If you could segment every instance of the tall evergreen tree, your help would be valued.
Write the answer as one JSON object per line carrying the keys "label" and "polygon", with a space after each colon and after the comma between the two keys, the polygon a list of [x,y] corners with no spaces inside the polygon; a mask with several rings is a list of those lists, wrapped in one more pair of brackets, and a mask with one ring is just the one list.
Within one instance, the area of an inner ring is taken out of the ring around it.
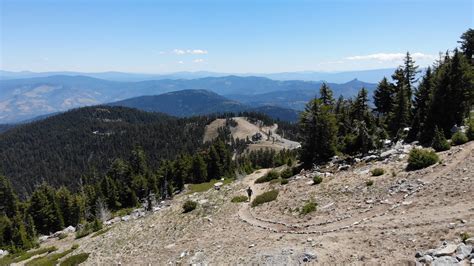
{"label": "tall evergreen tree", "polygon": [[461,37],[461,41],[457,41],[461,44],[461,49],[463,52],[466,58],[471,65],[474,65],[474,56],[473,58],[474,52],[474,29],[469,28],[466,32],[463,33]]}
{"label": "tall evergreen tree", "polygon": [[411,124],[411,128],[408,136],[408,140],[413,141],[417,139],[423,138],[423,136],[420,136],[420,133],[424,127],[424,123],[427,117],[428,109],[430,98],[432,94],[433,88],[433,78],[432,71],[430,67],[428,67],[418,88],[415,92],[415,95],[413,103],[414,108],[413,110],[414,116]]}
{"label": "tall evergreen tree", "polygon": [[313,164],[326,161],[335,155],[336,149],[336,139],[337,129],[335,116],[332,112],[330,106],[325,105],[318,99],[314,99],[309,102],[306,107],[304,112],[301,114],[300,127],[302,138],[302,142],[301,159],[305,168],[311,168]]}
{"label": "tall evergreen tree", "polygon": [[405,78],[405,73],[402,68],[398,68],[392,77],[395,81],[395,95],[394,104],[391,111],[389,115],[389,119],[388,123],[391,134],[394,138],[398,134],[400,129],[410,126],[411,110],[411,102],[410,98],[411,92],[409,92]]}
{"label": "tall evergreen tree", "polygon": [[386,77],[384,77],[378,84],[377,88],[374,92],[374,99],[375,111],[379,114],[386,116],[385,115],[389,114],[393,107],[394,97],[394,89],[392,84],[388,81]]}
{"label": "tall evergreen tree", "polygon": [[8,179],[0,174],[0,215],[6,215],[6,216],[11,218],[15,216],[18,212],[18,200]]}
{"label": "tall evergreen tree", "polygon": [[320,95],[319,99],[321,100],[322,104],[330,106],[334,106],[335,102],[331,88],[324,82],[323,83],[320,88]]}

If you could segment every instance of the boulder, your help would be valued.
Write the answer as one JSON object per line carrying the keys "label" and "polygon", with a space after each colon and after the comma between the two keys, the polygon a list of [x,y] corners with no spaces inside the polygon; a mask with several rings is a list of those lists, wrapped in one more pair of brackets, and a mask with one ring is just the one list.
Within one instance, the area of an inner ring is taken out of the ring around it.
{"label": "boulder", "polygon": [[424,263],[429,263],[433,262],[434,258],[429,255],[425,255],[419,259],[419,262]]}
{"label": "boulder", "polygon": [[472,246],[470,245],[465,245],[464,243],[460,243],[462,244],[459,244],[456,250],[456,257],[462,260],[470,255],[473,250]]}
{"label": "boulder", "polygon": [[223,185],[223,183],[222,182],[218,182],[214,184],[214,189],[219,190],[220,190],[220,189]]}
{"label": "boulder", "polygon": [[305,252],[302,257],[302,261],[305,262],[312,262],[310,261],[315,260],[317,259],[317,255],[315,253],[311,252]]}
{"label": "boulder", "polygon": [[443,256],[448,256],[456,252],[457,248],[458,247],[454,244],[447,244],[447,245],[441,248],[434,252],[434,256],[438,257]]}
{"label": "boulder", "polygon": [[66,227],[64,230],[63,228],[63,232],[68,233],[74,233],[76,230],[77,229],[73,226],[70,226]]}
{"label": "boulder", "polygon": [[460,265],[456,258],[449,256],[444,256],[435,259],[432,264],[434,266],[439,266],[456,265]]}
{"label": "boulder", "polygon": [[342,165],[338,167],[338,171],[345,171],[349,169],[350,167],[350,165]]}
{"label": "boulder", "polygon": [[1,250],[0,248],[0,258],[5,256],[9,254],[10,253],[6,250]]}

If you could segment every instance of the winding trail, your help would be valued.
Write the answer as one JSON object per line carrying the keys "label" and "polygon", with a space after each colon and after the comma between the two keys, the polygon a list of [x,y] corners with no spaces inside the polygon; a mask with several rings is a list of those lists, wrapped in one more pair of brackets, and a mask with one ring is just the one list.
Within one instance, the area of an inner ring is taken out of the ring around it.
{"label": "winding trail", "polygon": [[[290,234],[315,234],[320,235],[349,229],[362,223],[366,223],[375,218],[386,215],[392,211],[402,206],[402,202],[414,197],[417,193],[426,189],[429,184],[435,183],[437,179],[442,177],[452,170],[465,160],[474,157],[474,142],[472,142],[459,151],[451,155],[453,160],[447,165],[436,165],[419,171],[427,171],[434,170],[432,172],[420,175],[419,172],[413,172],[415,176],[420,176],[423,183],[414,190],[405,193],[399,192],[393,195],[389,195],[382,200],[389,200],[393,204],[384,204],[380,203],[363,210],[352,216],[348,215],[317,223],[298,223],[292,224],[264,219],[255,216],[251,210],[250,203],[244,203],[238,212],[238,216],[241,221],[251,226],[277,233]],[[269,172],[272,169],[263,169],[247,176],[243,181],[246,186],[253,187],[254,195],[258,195],[265,191],[266,184],[254,184],[255,180]]]}

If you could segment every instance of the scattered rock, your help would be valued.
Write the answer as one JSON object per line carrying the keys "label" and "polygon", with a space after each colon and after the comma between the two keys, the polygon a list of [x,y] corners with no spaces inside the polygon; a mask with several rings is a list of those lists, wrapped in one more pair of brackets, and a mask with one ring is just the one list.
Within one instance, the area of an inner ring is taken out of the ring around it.
{"label": "scattered rock", "polygon": [[445,256],[437,258],[432,262],[432,264],[434,266],[438,266],[455,265],[459,265],[459,263],[456,258],[449,256]]}
{"label": "scattered rock", "polygon": [[249,244],[249,248],[252,248],[256,246],[255,244],[251,244],[250,246]]}
{"label": "scattered rock", "polygon": [[463,242],[465,242],[465,244],[470,245],[474,245],[474,237],[470,237],[472,238],[469,238]]}
{"label": "scattered rock", "polygon": [[438,250],[434,253],[434,256],[438,257],[443,256],[447,256],[452,254],[456,252],[457,246],[453,244],[447,244],[447,245]]}
{"label": "scattered rock", "polygon": [[317,259],[317,255],[315,253],[311,252],[305,252],[302,257],[302,261],[305,262],[312,262],[310,261],[315,260]]}
{"label": "scattered rock", "polygon": [[345,171],[349,169],[350,167],[350,165],[342,165],[338,167],[338,171]]}
{"label": "scattered rock", "polygon": [[462,244],[459,244],[456,250],[456,257],[460,259],[458,260],[463,260],[463,259],[468,257],[471,253],[473,250],[472,246],[470,245],[465,245],[464,243],[460,243]]}

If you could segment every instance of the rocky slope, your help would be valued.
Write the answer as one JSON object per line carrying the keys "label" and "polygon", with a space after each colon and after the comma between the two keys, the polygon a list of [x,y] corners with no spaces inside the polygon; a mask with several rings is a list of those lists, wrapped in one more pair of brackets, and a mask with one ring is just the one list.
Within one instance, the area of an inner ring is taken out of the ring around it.
{"label": "rocky slope", "polygon": [[[212,189],[207,192],[177,195],[169,205],[143,217],[115,223],[107,233],[93,238],[87,237],[75,241],[72,236],[62,240],[50,239],[43,244],[66,248],[76,241],[80,246],[74,253],[87,252],[91,254],[85,264],[177,264],[181,263],[230,264],[296,264],[305,262],[339,264],[412,264],[433,259],[435,264],[457,260],[456,256],[466,252],[460,263],[468,266],[473,256],[469,248],[469,239],[463,249],[460,238],[463,233],[474,234],[474,141],[439,154],[442,159],[442,163],[417,171],[406,172],[406,153],[411,146],[404,147],[382,159],[366,158],[349,167],[338,167],[337,162],[315,172],[303,172],[291,178],[289,184],[272,183],[254,184],[255,179],[265,174],[270,169],[263,169],[216,190]],[[276,201],[251,208],[248,203],[230,203],[233,196],[245,194],[245,188],[252,187],[256,195],[272,188],[280,191]],[[182,213],[181,204],[189,198],[199,203],[198,208],[190,213]],[[310,200],[318,204],[317,210],[304,216],[297,211]],[[385,174],[374,178],[369,171],[376,167],[385,168]],[[324,175],[323,183],[312,186],[312,177],[317,174]],[[367,180],[373,180],[373,185],[367,186]]]}

